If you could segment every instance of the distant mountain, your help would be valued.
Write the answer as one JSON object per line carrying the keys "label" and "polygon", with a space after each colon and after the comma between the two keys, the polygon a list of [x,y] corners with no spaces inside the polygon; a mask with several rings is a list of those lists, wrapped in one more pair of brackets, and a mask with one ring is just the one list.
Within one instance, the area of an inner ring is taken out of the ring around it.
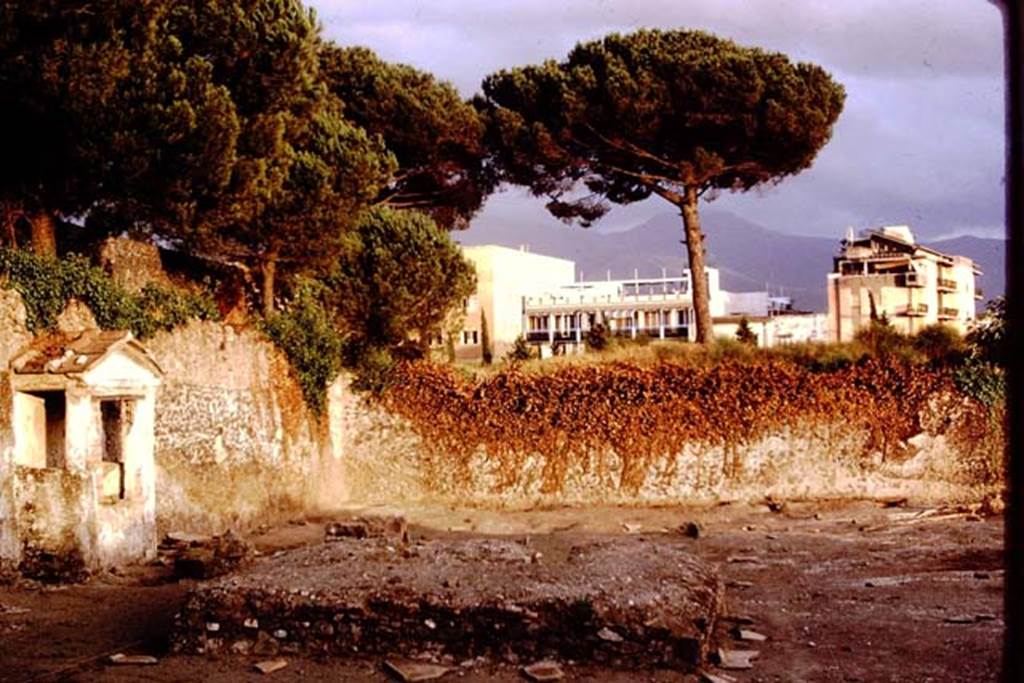
{"label": "distant mountain", "polygon": [[[701,216],[706,236],[709,265],[720,268],[722,288],[734,291],[768,290],[773,294],[792,296],[798,308],[823,312],[827,308],[825,282],[841,237],[829,238],[795,235],[774,231],[725,211],[705,209]],[[526,245],[531,251],[574,260],[585,279],[601,279],[610,272],[612,278],[630,277],[636,269],[642,277],[659,275],[663,269],[670,274],[680,272],[687,264],[681,221],[677,214],[662,213],[626,231],[607,233],[562,225],[531,229],[516,225],[487,224],[454,236],[465,245],[498,244],[513,247]],[[934,242],[929,245],[943,252],[967,256],[976,261],[984,273],[979,282],[987,298],[1003,293],[1005,285],[1004,263],[1005,241],[966,236]]]}

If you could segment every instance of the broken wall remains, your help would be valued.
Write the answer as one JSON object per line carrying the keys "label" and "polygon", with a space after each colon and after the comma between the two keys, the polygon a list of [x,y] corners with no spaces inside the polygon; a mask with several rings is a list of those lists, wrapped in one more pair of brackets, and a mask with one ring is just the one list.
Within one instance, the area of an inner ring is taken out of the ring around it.
{"label": "broken wall remains", "polygon": [[157,517],[160,530],[176,529],[217,534],[228,528],[243,528],[275,520],[316,506],[335,504],[344,492],[330,486],[337,478],[331,475],[326,423],[308,410],[285,357],[267,340],[252,329],[237,329],[220,323],[195,321],[172,332],[160,333],[145,343],[165,373],[156,401],[155,450],[157,469]]}

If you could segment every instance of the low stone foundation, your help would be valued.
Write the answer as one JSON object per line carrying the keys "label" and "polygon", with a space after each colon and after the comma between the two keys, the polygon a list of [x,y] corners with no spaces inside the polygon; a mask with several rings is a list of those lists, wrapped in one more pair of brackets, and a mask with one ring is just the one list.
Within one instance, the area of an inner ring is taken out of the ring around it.
{"label": "low stone foundation", "polygon": [[391,655],[451,662],[478,656],[525,662],[551,657],[631,669],[668,668],[692,671],[706,659],[710,636],[723,601],[723,586],[714,571],[687,551],[683,542],[648,541],[642,538],[595,539],[540,551],[526,543],[487,539],[418,542],[404,547],[386,538],[360,540],[344,539],[280,555],[233,576],[200,586],[191,594],[179,616],[173,640],[175,651],[193,653],[233,653],[266,656],[282,653],[352,657]]}

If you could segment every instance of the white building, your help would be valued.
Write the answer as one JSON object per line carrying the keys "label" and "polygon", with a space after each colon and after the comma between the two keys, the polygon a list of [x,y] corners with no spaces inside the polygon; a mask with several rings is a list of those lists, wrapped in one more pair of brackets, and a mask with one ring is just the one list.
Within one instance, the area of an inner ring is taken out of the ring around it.
{"label": "white building", "polygon": [[[554,350],[575,351],[583,348],[587,333],[600,322],[612,335],[631,338],[694,340],[696,331],[689,269],[679,275],[646,278],[636,275],[631,279],[577,281],[573,261],[495,245],[463,247],[463,255],[476,267],[477,291],[465,304],[463,326],[456,340],[456,356],[463,358],[479,358],[483,355],[484,323],[493,355],[499,359],[520,335],[546,353]],[[717,336],[734,336],[738,323],[744,316],[757,330],[762,345],[817,338],[816,323],[808,325],[806,315],[782,325],[775,320],[781,312],[767,292],[729,292],[721,289],[718,269],[708,267],[709,303]]]}
{"label": "white building", "polygon": [[911,335],[930,325],[941,323],[966,333],[975,317],[975,302],[983,296],[975,284],[980,271],[970,258],[945,254],[917,243],[908,226],[886,226],[876,230],[868,230],[856,238],[851,230],[841,244],[840,253],[834,258],[834,271],[827,276],[830,339],[844,342],[853,339],[860,328],[870,323],[873,317],[886,317],[897,331]]}

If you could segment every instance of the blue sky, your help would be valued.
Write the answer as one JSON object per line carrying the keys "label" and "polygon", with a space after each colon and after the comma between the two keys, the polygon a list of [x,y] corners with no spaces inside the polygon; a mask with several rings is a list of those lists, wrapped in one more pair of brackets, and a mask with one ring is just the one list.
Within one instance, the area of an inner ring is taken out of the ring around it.
{"label": "blue sky", "polygon": [[[306,0],[317,12],[328,37],[340,44],[369,46],[385,59],[410,64],[453,83],[467,97],[476,92],[483,77],[497,69],[563,57],[576,42],[643,27],[704,29],[739,42],[785,52],[796,60],[816,62],[846,86],[848,100],[831,140],[811,169],[772,188],[719,196],[711,205],[779,231],[839,237],[848,225],[863,227],[885,223],[909,223],[920,235],[930,238],[967,233],[993,237],[1003,233],[1004,86],[1001,18],[995,6],[983,0],[493,0]],[[553,222],[539,201],[514,188],[492,197],[473,227],[484,230],[489,222],[514,222],[538,228]],[[672,207],[655,199],[614,210],[598,225],[601,230],[624,229]]]}

